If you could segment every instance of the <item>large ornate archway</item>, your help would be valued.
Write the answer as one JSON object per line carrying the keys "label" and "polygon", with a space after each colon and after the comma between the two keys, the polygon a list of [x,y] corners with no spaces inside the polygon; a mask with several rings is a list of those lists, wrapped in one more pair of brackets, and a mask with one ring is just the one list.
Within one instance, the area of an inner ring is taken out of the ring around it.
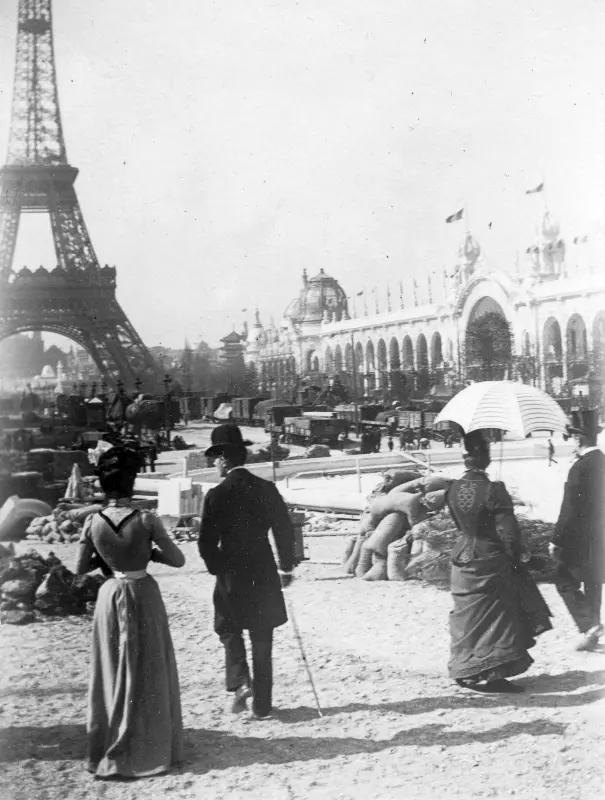
{"label": "large ornate archway", "polygon": [[470,311],[464,335],[464,366],[467,379],[479,381],[484,380],[500,380],[512,377],[512,363],[513,341],[511,327],[501,306],[492,296],[485,295],[476,301]]}

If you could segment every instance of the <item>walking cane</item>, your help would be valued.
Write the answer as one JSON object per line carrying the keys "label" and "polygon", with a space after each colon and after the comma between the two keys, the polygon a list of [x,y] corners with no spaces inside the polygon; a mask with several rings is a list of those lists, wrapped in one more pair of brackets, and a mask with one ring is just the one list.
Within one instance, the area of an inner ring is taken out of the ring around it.
{"label": "walking cane", "polygon": [[315,702],[319,717],[323,717],[323,714],[320,705],[318,696],[313,678],[306,656],[302,640],[293,609],[292,603],[288,600],[287,602],[289,615],[296,639],[298,643],[302,659],[307,672],[308,677],[312,690],[314,696]]}

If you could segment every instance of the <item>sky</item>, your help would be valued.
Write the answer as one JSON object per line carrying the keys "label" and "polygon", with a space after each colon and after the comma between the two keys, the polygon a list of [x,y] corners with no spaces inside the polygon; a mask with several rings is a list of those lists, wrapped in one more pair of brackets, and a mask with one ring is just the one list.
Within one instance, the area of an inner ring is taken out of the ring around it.
{"label": "sky", "polygon": [[[546,201],[567,240],[586,235],[605,252],[605,51],[602,44],[605,10],[603,0],[373,0],[172,0],[53,0],[54,40],[61,110],[69,162],[81,170],[75,186],[98,259],[118,268],[118,300],[147,345],[178,346],[203,339],[213,344],[259,309],[261,321],[279,320],[288,302],[300,291],[303,268],[312,276],[322,268],[338,280],[350,296],[378,285],[381,299],[389,282],[395,295],[401,280],[407,297],[414,277],[423,288],[429,272],[440,286],[443,268],[452,269],[466,222],[445,225],[445,217],[463,207],[488,264],[512,272],[533,238]],[[10,120],[17,0],[0,0],[0,159],[6,151]],[[22,221],[15,267],[55,264],[47,217],[29,215]],[[547,196],[524,193],[544,180]]]}

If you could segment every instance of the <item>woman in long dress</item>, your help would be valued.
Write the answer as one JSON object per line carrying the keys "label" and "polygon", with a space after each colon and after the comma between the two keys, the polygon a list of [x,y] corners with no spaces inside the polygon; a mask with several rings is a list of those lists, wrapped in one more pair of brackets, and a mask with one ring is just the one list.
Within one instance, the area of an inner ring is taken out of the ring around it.
{"label": "woman in long dress", "polygon": [[503,483],[490,481],[485,471],[490,463],[489,445],[479,430],[464,437],[466,473],[453,483],[448,493],[448,505],[461,534],[452,554],[451,589],[454,607],[450,614],[451,651],[448,667],[450,676],[460,685],[484,691],[503,692],[520,692],[522,688],[506,679],[526,672],[533,662],[528,650],[535,645],[535,636],[551,628],[550,612],[531,575],[521,560],[521,534],[514,514],[512,501]]}
{"label": "woman in long dress", "polygon": [[99,591],[93,622],[92,660],[88,705],[88,770],[100,778],[149,776],[165,772],[183,757],[183,732],[177,667],[165,607],[156,581],[145,571],[150,560],[180,568],[186,563],[183,554],[168,536],[160,520],[152,514],[133,509],[131,499],[139,463],[137,453],[127,448],[114,447],[101,455],[97,469],[101,486],[108,500],[108,507],[88,518],[80,538],[77,571],[80,575],[98,567],[112,574]]}

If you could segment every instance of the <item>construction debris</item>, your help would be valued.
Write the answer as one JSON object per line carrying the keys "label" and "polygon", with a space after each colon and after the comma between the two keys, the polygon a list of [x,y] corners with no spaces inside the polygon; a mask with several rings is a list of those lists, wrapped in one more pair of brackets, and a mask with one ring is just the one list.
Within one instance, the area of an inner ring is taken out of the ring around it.
{"label": "construction debris", "polygon": [[0,622],[6,624],[28,624],[52,616],[64,616],[72,614],[82,614],[93,610],[100,588],[106,580],[105,576],[96,574],[74,575],[51,550],[46,558],[35,550],[31,550],[16,556],[14,545],[5,546],[0,545]]}

